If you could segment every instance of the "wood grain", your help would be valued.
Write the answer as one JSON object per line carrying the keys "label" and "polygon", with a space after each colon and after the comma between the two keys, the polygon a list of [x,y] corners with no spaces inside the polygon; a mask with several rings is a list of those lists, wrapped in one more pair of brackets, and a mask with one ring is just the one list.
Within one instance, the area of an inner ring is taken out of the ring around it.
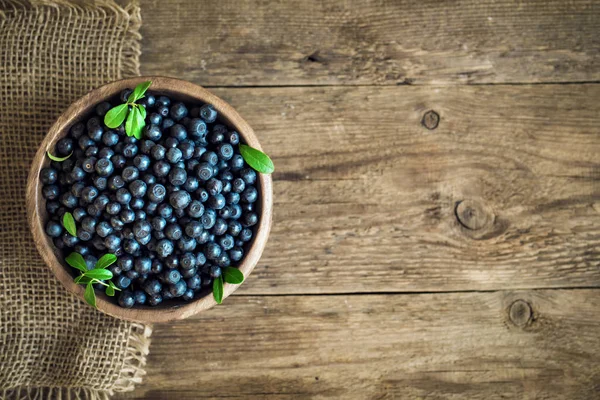
{"label": "wood grain", "polygon": [[142,0],[141,4],[143,23],[142,73],[174,76],[190,80],[206,86],[311,85],[354,85],[436,84],[600,81],[600,3],[593,0],[538,0],[519,2],[508,0],[469,0],[453,1],[423,0],[330,1],[310,0],[290,2],[284,0],[268,1],[260,0],[242,1],[228,0],[196,2],[187,0],[160,1]]}
{"label": "wood grain", "polygon": [[[318,399],[514,399],[596,399],[600,388],[600,340],[597,333],[600,328],[600,298],[596,290],[542,290],[489,293],[466,293],[413,295],[368,295],[256,297],[234,296],[221,306],[188,320],[155,327],[147,374],[137,391],[117,398],[156,399],[252,398],[271,399],[313,398]],[[517,312],[523,303],[530,313]]]}
{"label": "wood grain", "polygon": [[[600,287],[600,102],[600,85],[534,85],[530,86],[392,87],[221,89],[213,91],[230,102],[254,128],[265,150],[274,158],[274,224],[267,247],[255,271],[238,292],[249,294],[448,291],[554,287]],[[440,114],[439,126],[431,131],[420,124],[428,109]]]}

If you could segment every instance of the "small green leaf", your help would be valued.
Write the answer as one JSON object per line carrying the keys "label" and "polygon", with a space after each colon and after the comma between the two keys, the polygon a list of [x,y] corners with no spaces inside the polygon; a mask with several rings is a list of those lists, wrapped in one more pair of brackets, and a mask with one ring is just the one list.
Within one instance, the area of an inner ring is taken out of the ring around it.
{"label": "small green leaf", "polygon": [[142,117],[142,119],[146,120],[146,114],[147,116],[146,112],[147,112],[145,107],[141,105],[137,105]]}
{"label": "small green leaf", "polygon": [[271,159],[264,153],[259,150],[243,144],[239,145],[240,152],[245,161],[254,169],[259,172],[265,174],[271,174],[274,170],[274,165]]}
{"label": "small green leaf", "polygon": [[135,120],[135,116],[138,112],[136,107],[132,107],[132,108],[127,117],[127,119],[125,125],[125,129],[127,136],[133,136],[133,125]]}
{"label": "small green leaf", "polygon": [[63,216],[63,225],[66,230],[73,236],[77,236],[76,229],[75,220],[70,212],[66,212]]}
{"label": "small green leaf", "polygon": [[223,293],[223,282],[222,277],[219,277],[214,280],[213,285],[213,296],[218,305],[222,303]]}
{"label": "small green leaf", "polygon": [[132,103],[144,97],[145,92],[147,91],[150,86],[152,82],[150,81],[146,81],[142,83],[141,83],[135,87],[134,91],[132,92],[127,101],[128,103]]}
{"label": "small green leaf", "polygon": [[73,252],[68,255],[65,260],[70,266],[83,272],[87,272],[87,267],[84,259],[81,255],[81,254],[74,252]]}
{"label": "small green leaf", "polygon": [[80,275],[74,279],[74,282],[77,284],[81,284],[85,285],[94,280],[90,278],[83,275]]}
{"label": "small green leaf", "polygon": [[93,269],[85,272],[84,275],[85,276],[90,278],[97,279],[102,281],[110,279],[114,276],[113,275],[111,271],[104,269]]}
{"label": "small green leaf", "polygon": [[125,129],[128,136],[133,136],[138,139],[142,139],[142,130],[145,125],[144,117],[142,119],[142,113],[140,112],[138,107],[134,107],[129,114],[126,123]]}
{"label": "small green leaf", "polygon": [[128,113],[128,104],[121,104],[109,110],[106,114],[104,120],[104,124],[108,127],[112,129],[116,128],[122,124],[126,117]]}
{"label": "small green leaf", "polygon": [[121,289],[117,288],[113,282],[111,281],[108,282],[109,286],[113,288],[113,290],[121,291]]}
{"label": "small green leaf", "polygon": [[96,298],[95,293],[92,282],[88,282],[86,287],[84,295],[84,298],[87,303],[95,308],[96,308]]}
{"label": "small green leaf", "polygon": [[223,270],[223,278],[225,282],[233,284],[241,284],[244,280],[244,275],[239,269],[231,267],[225,267]]}
{"label": "small green leaf", "polygon": [[62,162],[68,159],[73,153],[72,151],[69,155],[68,155],[64,157],[59,157],[52,155],[48,150],[47,152],[47,156],[52,160],[58,162]]}
{"label": "small green leaf", "polygon": [[107,286],[105,290],[106,295],[110,296],[111,297],[115,295],[115,291],[113,287],[111,286]]}
{"label": "small green leaf", "polygon": [[96,269],[105,269],[117,261],[117,257],[113,254],[104,254],[98,261],[95,266]]}

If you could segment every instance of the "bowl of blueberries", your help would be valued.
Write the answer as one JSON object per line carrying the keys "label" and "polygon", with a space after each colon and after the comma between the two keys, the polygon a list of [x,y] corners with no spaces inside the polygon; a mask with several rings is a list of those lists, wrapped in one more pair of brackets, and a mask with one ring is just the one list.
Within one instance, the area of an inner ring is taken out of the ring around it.
{"label": "bowl of blueberries", "polygon": [[240,286],[255,267],[266,245],[272,221],[272,161],[263,151],[253,130],[230,105],[198,85],[168,77],[140,77],[116,81],[94,90],[75,102],[59,117],[42,142],[31,167],[27,191],[27,210],[35,243],[42,258],[65,288],[102,312],[118,318],[145,323],[164,322],[186,318],[220,303]]}

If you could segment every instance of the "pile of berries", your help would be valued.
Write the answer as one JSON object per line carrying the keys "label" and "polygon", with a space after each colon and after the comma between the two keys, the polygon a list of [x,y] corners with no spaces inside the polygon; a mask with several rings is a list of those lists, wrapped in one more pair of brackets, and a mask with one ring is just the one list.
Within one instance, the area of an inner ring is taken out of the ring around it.
{"label": "pile of berries", "polygon": [[[217,112],[211,105],[193,105],[175,101],[168,97],[147,93],[139,102],[147,111],[141,140],[126,135],[124,124],[111,130],[103,122],[104,115],[115,105],[126,101],[132,90],[125,90],[112,102],[103,102],[95,106],[95,114],[72,126],[67,136],[57,142],[53,154],[58,157],[72,155],[62,162],[52,161],[50,167],[41,170],[42,191],[49,217],[45,229],[58,249],[81,254],[91,270],[102,254],[111,253],[117,255],[118,261],[109,268],[113,275],[112,281],[120,289],[118,303],[123,307],[146,304],[156,306],[164,300],[177,298],[189,301],[209,293],[213,281],[221,276],[223,267],[238,265],[250,245],[259,216],[258,209],[257,173],[247,165],[239,152],[240,135],[219,122]],[[77,228],[75,237],[65,230],[61,221],[67,211],[73,215]]]}

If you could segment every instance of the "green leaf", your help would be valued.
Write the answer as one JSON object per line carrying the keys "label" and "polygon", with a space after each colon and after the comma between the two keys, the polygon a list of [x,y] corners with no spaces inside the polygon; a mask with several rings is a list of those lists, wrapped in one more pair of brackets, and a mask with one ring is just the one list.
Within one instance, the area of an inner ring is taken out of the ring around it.
{"label": "green leaf", "polygon": [[240,152],[245,161],[254,169],[260,173],[269,174],[274,171],[274,165],[271,159],[264,153],[259,150],[243,144],[239,145]]}
{"label": "green leaf", "polygon": [[223,270],[223,278],[225,282],[233,284],[241,284],[244,280],[244,275],[239,269],[231,267],[225,267]]}
{"label": "green leaf", "polygon": [[113,288],[113,290],[121,291],[121,289],[117,288],[113,282],[111,281],[108,282],[109,286]]}
{"label": "green leaf", "polygon": [[114,276],[113,275],[111,271],[104,269],[93,269],[85,272],[84,275],[85,276],[90,278],[97,279],[102,281],[110,279]]}
{"label": "green leaf", "polygon": [[115,295],[115,291],[113,287],[111,286],[107,286],[105,290],[106,295],[113,297]]}
{"label": "green leaf", "polygon": [[145,122],[141,112],[140,112],[138,107],[134,107],[129,114],[126,123],[125,129],[128,136],[133,136],[138,139],[142,139],[142,130],[145,125]]}
{"label": "green leaf", "polygon": [[87,272],[87,267],[84,259],[83,256],[78,253],[74,252],[73,252],[68,255],[65,260],[70,266],[83,272]]}
{"label": "green leaf", "polygon": [[128,113],[128,104],[121,104],[109,110],[106,114],[104,120],[104,124],[108,127],[112,129],[116,128],[122,124],[126,117]]}
{"label": "green leaf", "polygon": [[218,305],[222,303],[223,293],[223,282],[222,277],[219,277],[214,280],[213,285],[213,296]]}
{"label": "green leaf", "polygon": [[77,236],[76,229],[75,220],[70,212],[66,212],[63,216],[63,225],[64,227],[68,232],[70,234],[73,236]]}
{"label": "green leaf", "polygon": [[105,269],[117,261],[117,257],[113,254],[104,254],[98,261],[95,266],[96,269]]}
{"label": "green leaf", "polygon": [[134,91],[132,92],[127,101],[128,103],[132,103],[144,97],[145,92],[147,91],[150,86],[152,82],[151,81],[148,81],[141,83],[135,87]]}
{"label": "green leaf", "polygon": [[84,298],[87,303],[95,308],[96,308],[96,298],[95,293],[92,282],[88,282],[86,287],[84,295]]}
{"label": "green leaf", "polygon": [[59,157],[52,155],[48,150],[47,152],[47,156],[52,160],[58,162],[62,162],[68,159],[73,153],[72,151],[69,155],[68,155],[64,157]]}
{"label": "green leaf", "polygon": [[94,280],[90,278],[83,275],[80,275],[74,279],[74,282],[77,284],[81,284],[85,285]]}
{"label": "green leaf", "polygon": [[145,120],[146,118],[146,109],[145,107],[141,105],[137,105],[139,110],[141,114],[143,119]]}

